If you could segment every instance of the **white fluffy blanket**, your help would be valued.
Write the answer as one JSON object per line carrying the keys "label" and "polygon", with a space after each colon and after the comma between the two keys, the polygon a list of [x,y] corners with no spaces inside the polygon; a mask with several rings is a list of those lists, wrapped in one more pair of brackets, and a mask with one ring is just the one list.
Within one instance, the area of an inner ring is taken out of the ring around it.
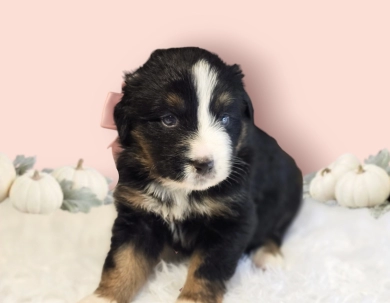
{"label": "white fluffy blanket", "polygon": [[[287,268],[263,271],[253,268],[249,259],[242,259],[236,273],[228,285],[228,290],[224,302],[228,303],[319,302],[352,303],[363,302],[390,303],[390,212],[375,220],[366,209],[355,210],[324,205],[312,200],[306,200],[299,216],[287,235],[282,249],[286,258]],[[0,204],[0,303],[32,302],[37,303],[73,303],[82,297],[92,292],[98,283],[103,262],[109,246],[110,229],[116,214],[112,205],[96,208],[89,214],[73,214],[59,210],[50,216],[22,214],[13,208],[8,199]],[[134,302],[139,303],[174,303],[185,280],[186,272],[186,265],[175,266],[163,263],[158,266],[156,272]]]}

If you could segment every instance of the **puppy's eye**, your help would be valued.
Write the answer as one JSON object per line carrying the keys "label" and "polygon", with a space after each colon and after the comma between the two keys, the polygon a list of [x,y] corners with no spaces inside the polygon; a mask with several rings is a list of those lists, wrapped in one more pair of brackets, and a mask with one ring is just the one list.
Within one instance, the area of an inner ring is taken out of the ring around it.
{"label": "puppy's eye", "polygon": [[221,123],[223,126],[227,126],[230,122],[230,118],[227,114],[223,114],[225,115],[222,115],[220,119]]}
{"label": "puppy's eye", "polygon": [[164,126],[169,127],[175,127],[178,123],[178,121],[176,117],[172,115],[166,115],[161,118],[161,120]]}

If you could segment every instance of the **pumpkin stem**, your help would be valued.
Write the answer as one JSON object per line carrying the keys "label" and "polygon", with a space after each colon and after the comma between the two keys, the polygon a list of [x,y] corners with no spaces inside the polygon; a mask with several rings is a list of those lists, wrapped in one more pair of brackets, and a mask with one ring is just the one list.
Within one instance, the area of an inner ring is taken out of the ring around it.
{"label": "pumpkin stem", "polygon": [[82,167],[83,163],[83,159],[79,159],[79,160],[77,164],[76,169],[79,170],[84,169]]}
{"label": "pumpkin stem", "polygon": [[41,175],[40,177],[39,172],[38,170],[35,170],[33,176],[32,175],[32,180],[36,180],[36,181],[40,179],[41,179]]}
{"label": "pumpkin stem", "polygon": [[326,168],[322,170],[321,175],[321,176],[325,176],[324,175],[331,172],[331,169],[327,168]]}
{"label": "pumpkin stem", "polygon": [[357,174],[361,174],[365,172],[365,171],[362,166],[363,165],[359,165],[358,169]]}

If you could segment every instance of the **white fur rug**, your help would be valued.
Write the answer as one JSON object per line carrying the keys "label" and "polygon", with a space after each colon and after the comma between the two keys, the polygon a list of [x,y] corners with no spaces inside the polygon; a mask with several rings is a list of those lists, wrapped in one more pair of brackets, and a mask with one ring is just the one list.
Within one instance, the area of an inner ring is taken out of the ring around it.
{"label": "white fur rug", "polygon": [[[234,277],[228,284],[228,291],[223,302],[230,303],[331,302],[338,303],[379,302],[390,303],[390,212],[375,220],[366,209],[352,210],[324,205],[311,200],[306,200],[299,216],[290,230],[282,249],[286,258],[287,268],[264,271],[255,269],[247,258],[241,261]],[[59,210],[50,216],[23,214],[12,208],[8,199],[0,204],[0,303],[73,303],[94,290],[99,280],[102,265],[109,246],[110,231],[115,215],[115,211],[112,205],[96,208],[89,214],[72,214]],[[186,272],[186,265],[175,266],[163,263],[159,265],[155,275],[151,279],[134,302],[139,303],[165,303],[174,302],[185,280]]]}

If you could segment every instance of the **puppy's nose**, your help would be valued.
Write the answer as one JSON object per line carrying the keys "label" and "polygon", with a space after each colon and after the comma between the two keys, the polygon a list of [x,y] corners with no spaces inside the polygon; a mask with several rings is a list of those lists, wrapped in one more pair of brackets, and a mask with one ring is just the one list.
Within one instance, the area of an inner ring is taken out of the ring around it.
{"label": "puppy's nose", "polygon": [[214,161],[212,160],[207,159],[205,160],[198,160],[192,161],[192,164],[195,168],[197,173],[203,175],[207,174],[208,173],[213,169],[214,165]]}

